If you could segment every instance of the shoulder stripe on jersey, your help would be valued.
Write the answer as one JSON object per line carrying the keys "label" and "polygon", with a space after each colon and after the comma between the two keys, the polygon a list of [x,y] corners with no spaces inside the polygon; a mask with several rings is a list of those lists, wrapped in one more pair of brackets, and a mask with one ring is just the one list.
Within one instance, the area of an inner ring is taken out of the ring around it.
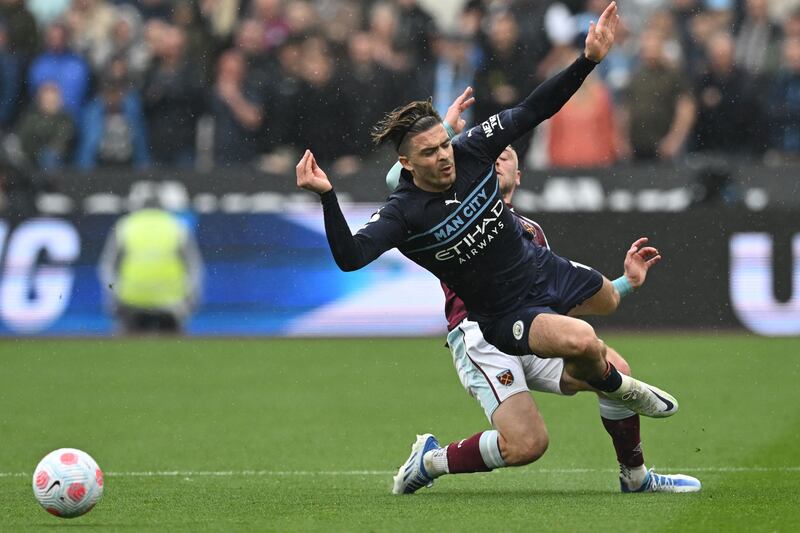
{"label": "shoulder stripe on jersey", "polygon": [[448,243],[461,236],[465,231],[471,229],[469,226],[477,217],[491,205],[493,200],[498,196],[499,184],[497,184],[493,193],[486,201],[483,207],[464,223],[464,225],[449,238],[443,241],[437,242],[434,244],[424,247],[408,251],[409,254],[428,250]]}
{"label": "shoulder stripe on jersey", "polygon": [[439,224],[426,232],[411,236],[405,242],[409,242],[415,239],[431,234],[446,224],[453,218],[460,213],[461,209],[477,194],[482,187],[489,179],[494,171],[494,167],[493,166],[489,173],[468,197],[462,201],[458,209],[457,209],[447,217]]}

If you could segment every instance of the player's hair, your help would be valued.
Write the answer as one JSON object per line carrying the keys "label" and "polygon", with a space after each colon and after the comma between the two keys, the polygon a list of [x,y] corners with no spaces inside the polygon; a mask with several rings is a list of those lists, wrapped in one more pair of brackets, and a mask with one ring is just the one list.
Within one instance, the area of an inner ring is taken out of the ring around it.
{"label": "player's hair", "polygon": [[432,99],[416,101],[395,109],[389,113],[373,128],[372,139],[377,146],[390,141],[398,153],[404,153],[404,141],[441,123],[441,118],[433,106]]}

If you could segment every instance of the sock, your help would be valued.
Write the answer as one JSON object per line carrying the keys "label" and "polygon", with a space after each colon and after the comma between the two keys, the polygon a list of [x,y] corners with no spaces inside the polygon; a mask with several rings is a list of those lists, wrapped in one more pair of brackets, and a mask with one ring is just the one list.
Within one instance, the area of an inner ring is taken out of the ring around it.
{"label": "sock", "polygon": [[640,437],[640,420],[639,415],[635,415],[622,419],[614,420],[603,417],[601,419],[606,430],[611,437],[619,464],[628,468],[640,467],[644,464],[644,460]]}
{"label": "sock", "polygon": [[598,380],[586,380],[593,387],[604,392],[613,392],[618,390],[622,385],[622,376],[612,364],[607,361],[607,368],[602,378]]}
{"label": "sock", "polygon": [[498,439],[499,435],[496,430],[478,433],[461,441],[452,443],[446,447],[448,469],[448,473],[466,473],[490,471],[495,468],[506,466],[499,449]]}
{"label": "sock", "polygon": [[447,456],[447,447],[443,448],[439,448],[426,452],[423,457],[423,464],[426,471],[431,478],[436,478],[442,475],[449,473],[449,468]]}
{"label": "sock", "polygon": [[644,464],[636,467],[628,467],[620,463],[620,476],[627,486],[629,490],[637,490],[641,488],[645,481],[647,474],[647,470]]}

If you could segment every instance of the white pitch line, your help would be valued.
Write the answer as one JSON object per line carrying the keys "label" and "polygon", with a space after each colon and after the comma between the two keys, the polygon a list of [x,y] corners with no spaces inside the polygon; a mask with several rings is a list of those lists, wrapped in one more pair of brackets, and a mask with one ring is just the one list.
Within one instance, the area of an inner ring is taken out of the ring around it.
{"label": "white pitch line", "polygon": [[[116,477],[298,477],[321,476],[333,477],[338,476],[386,476],[393,475],[397,471],[361,470],[323,471],[302,471],[240,470],[238,471],[143,471],[121,472],[110,471],[104,473],[105,476]],[[800,466],[786,466],[784,467],[663,467],[658,470],[664,472],[683,472],[694,473],[698,472],[717,473],[747,473],[764,472],[787,473],[800,473]],[[617,469],[594,469],[582,468],[560,469],[531,469],[521,470],[507,470],[527,475],[544,474],[616,473]],[[0,472],[0,478],[13,477],[28,477],[33,474],[22,472]]]}

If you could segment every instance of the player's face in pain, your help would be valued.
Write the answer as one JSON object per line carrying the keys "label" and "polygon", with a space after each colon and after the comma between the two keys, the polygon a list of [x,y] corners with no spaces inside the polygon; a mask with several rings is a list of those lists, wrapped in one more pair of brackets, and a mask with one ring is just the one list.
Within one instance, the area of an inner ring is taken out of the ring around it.
{"label": "player's face in pain", "polygon": [[449,189],[456,177],[452,144],[444,128],[439,124],[411,138],[408,143],[408,155],[401,155],[399,159],[404,168],[412,173],[416,185],[421,189],[432,192],[440,192]]}

